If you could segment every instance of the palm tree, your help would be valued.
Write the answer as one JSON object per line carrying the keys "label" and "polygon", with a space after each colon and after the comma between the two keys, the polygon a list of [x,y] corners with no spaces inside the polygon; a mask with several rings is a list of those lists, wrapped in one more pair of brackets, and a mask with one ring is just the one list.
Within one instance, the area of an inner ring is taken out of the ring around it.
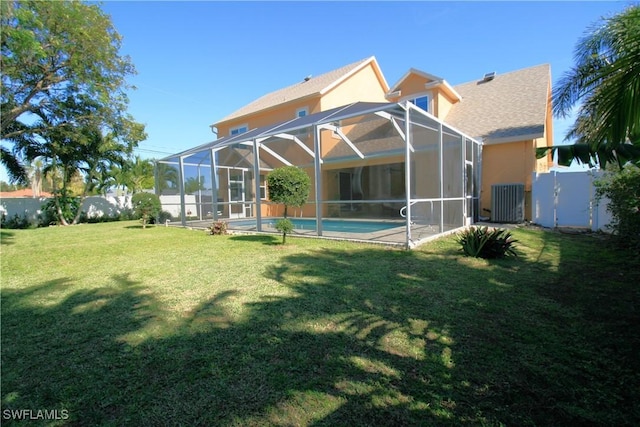
{"label": "palm tree", "polygon": [[132,193],[136,193],[146,189],[154,189],[154,165],[152,160],[146,159],[136,156],[134,160],[129,162],[128,176],[130,189]]}
{"label": "palm tree", "polygon": [[44,174],[43,170],[44,168],[44,163],[41,158],[37,158],[33,160],[28,168],[28,172],[33,193],[33,197],[40,197],[42,191]]}
{"label": "palm tree", "polygon": [[[640,163],[640,6],[634,5],[594,26],[578,43],[575,52],[575,66],[563,75],[553,92],[553,110],[556,117],[567,117],[576,105],[580,105],[575,122],[565,139],[574,139],[578,142],[572,146],[553,147],[558,153],[559,164],[569,165],[573,159],[590,164],[597,162],[604,168],[610,162],[622,167],[626,162]],[[538,153],[541,158],[543,153],[544,149]]]}

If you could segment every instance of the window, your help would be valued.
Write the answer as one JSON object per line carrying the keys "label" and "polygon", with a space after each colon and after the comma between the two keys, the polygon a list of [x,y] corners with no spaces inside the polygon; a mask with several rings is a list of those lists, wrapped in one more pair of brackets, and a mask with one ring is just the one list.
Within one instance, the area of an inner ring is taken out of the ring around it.
{"label": "window", "polygon": [[267,198],[267,184],[266,175],[261,174],[260,177],[260,199],[262,200],[266,200]]}
{"label": "window", "polygon": [[231,136],[236,135],[247,132],[248,130],[248,125],[246,124],[243,125],[234,127],[230,129],[230,134]]}
{"label": "window", "polygon": [[296,110],[296,117],[298,118],[303,117],[308,115],[308,107],[304,107]]}
{"label": "window", "polygon": [[423,97],[414,98],[409,101],[418,107],[428,112],[429,110],[429,97],[427,96],[421,96]]}

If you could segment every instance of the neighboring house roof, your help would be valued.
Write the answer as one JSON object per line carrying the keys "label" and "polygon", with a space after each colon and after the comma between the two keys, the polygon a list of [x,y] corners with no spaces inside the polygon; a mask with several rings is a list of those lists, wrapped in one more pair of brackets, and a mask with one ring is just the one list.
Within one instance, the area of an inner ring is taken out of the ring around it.
{"label": "neighboring house roof", "polygon": [[246,105],[220,120],[216,123],[220,123],[235,119],[293,101],[307,97],[317,95],[322,95],[328,92],[355,73],[372,63],[383,82],[386,89],[388,86],[374,56],[372,56],[337,69],[302,81],[290,86],[275,91],[267,94]]}
{"label": "neighboring house roof", "polygon": [[463,99],[452,106],[451,111],[443,121],[475,138],[482,138],[484,143],[502,143],[543,137],[544,133],[550,84],[550,67],[548,63],[503,74],[497,74],[494,79],[468,82],[454,87]]}
{"label": "neighboring house roof", "polygon": [[[32,189],[28,188],[29,189],[23,189],[14,191],[6,192],[0,192],[0,198],[35,198],[34,193]],[[39,197],[46,198],[54,196],[47,192],[41,191]]]}

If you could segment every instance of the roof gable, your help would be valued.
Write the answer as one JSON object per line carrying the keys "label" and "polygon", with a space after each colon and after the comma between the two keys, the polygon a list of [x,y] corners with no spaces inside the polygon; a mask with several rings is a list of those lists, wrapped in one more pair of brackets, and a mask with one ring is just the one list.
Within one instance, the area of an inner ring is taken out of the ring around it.
{"label": "roof gable", "polygon": [[335,88],[350,77],[370,64],[374,67],[374,70],[381,80],[385,88],[388,86],[374,56],[372,56],[337,69],[302,81],[292,85],[267,94],[259,98],[230,114],[217,122],[218,123],[226,122],[264,110],[304,98],[314,96],[321,96]]}
{"label": "roof gable", "polygon": [[482,138],[485,143],[500,143],[539,138],[544,136],[551,77],[549,64],[540,65],[498,75],[490,81],[474,81],[455,86],[455,90],[461,95],[462,101],[453,105],[445,121],[475,138]]}
{"label": "roof gable", "polygon": [[393,86],[389,91],[389,93],[392,93],[400,89],[400,88],[405,81],[413,75],[417,75],[424,78],[430,82],[440,81],[444,80],[442,78],[434,75],[414,68],[410,68]]}

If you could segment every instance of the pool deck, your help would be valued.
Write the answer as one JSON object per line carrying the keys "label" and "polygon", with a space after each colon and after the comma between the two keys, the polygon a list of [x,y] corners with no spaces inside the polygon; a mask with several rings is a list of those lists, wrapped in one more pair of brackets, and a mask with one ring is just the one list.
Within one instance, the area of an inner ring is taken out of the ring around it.
{"label": "pool deck", "polygon": [[[297,229],[287,236],[293,237],[324,238],[336,240],[343,240],[387,245],[401,247],[406,247],[406,231],[404,225],[399,226],[378,231],[362,233],[330,231],[323,230],[322,236],[317,236],[315,230],[303,230]],[[229,232],[233,234],[282,234],[267,223],[263,223],[263,228],[262,232],[258,232],[255,225],[249,225],[233,226],[233,220],[224,220],[228,225]],[[411,228],[412,241],[421,243],[443,235],[431,226],[414,224]],[[191,221],[187,223],[187,228],[198,229],[209,229],[213,221],[211,220],[203,221]],[[175,226],[183,226],[178,222],[173,222],[168,225]]]}

